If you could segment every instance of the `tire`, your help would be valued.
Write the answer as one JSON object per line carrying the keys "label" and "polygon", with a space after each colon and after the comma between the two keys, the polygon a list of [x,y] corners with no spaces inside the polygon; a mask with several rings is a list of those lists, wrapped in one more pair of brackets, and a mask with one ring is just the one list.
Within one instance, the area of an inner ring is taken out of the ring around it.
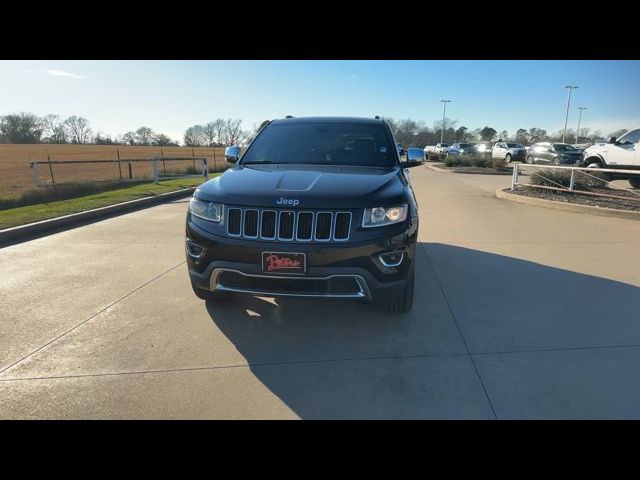
{"label": "tire", "polygon": [[412,264],[411,270],[408,276],[406,287],[403,292],[397,297],[386,304],[386,308],[389,313],[396,314],[407,314],[412,308],[414,295],[415,275],[415,268]]}
{"label": "tire", "polygon": [[591,160],[593,161],[589,161],[586,165],[587,168],[604,168],[604,166],[601,161],[597,160]]}
{"label": "tire", "polygon": [[560,160],[557,156],[551,163],[554,165],[559,166],[560,164]]}
{"label": "tire", "polygon": [[534,160],[532,156],[528,156],[526,159],[526,163],[531,164],[535,163],[534,162]]}
{"label": "tire", "polygon": [[511,154],[507,154],[505,157],[505,161],[507,165],[512,161],[512,157]]}
{"label": "tire", "polygon": [[640,178],[628,178],[630,185],[634,188],[640,188]]}

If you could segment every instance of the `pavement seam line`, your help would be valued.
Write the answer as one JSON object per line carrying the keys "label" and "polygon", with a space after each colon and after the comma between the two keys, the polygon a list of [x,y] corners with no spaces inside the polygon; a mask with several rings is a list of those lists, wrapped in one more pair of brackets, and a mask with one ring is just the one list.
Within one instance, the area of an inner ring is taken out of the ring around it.
{"label": "pavement seam line", "polygon": [[493,405],[483,381],[480,375],[476,364],[467,344],[456,317],[453,311],[448,298],[444,290],[423,242],[420,245],[426,257],[430,267],[433,273],[439,288],[447,305],[449,311],[453,319],[459,334],[462,340],[468,356],[472,364],[476,374],[479,380],[494,417],[497,421],[498,418]]}
{"label": "pavement seam line", "polygon": [[160,274],[131,291],[81,322],[70,329],[64,332],[48,342],[13,363],[2,369],[0,369],[0,374],[4,373],[4,372],[25,360],[36,353],[72,332],[89,321],[115,305],[128,297],[156,280],[181,266],[187,262],[183,261],[166,271]]}
{"label": "pavement seam line", "polygon": [[162,373],[183,372],[213,370],[239,368],[266,367],[276,366],[299,365],[313,364],[335,362],[344,362],[378,360],[408,359],[421,358],[446,357],[467,356],[467,353],[444,353],[442,354],[432,354],[388,356],[366,357],[338,358],[332,359],[310,360],[283,362],[272,362],[228,365],[197,367],[191,367],[167,369],[120,372],[110,372],[104,373],[69,375],[57,375],[38,377],[6,378],[0,378],[0,382],[64,379],[109,376],[134,375]]}
{"label": "pavement seam line", "polygon": [[582,347],[572,347],[549,349],[522,350],[468,353],[441,353],[410,355],[397,355],[366,357],[353,357],[326,359],[283,362],[271,362],[213,366],[197,367],[191,367],[151,370],[93,373],[73,375],[56,375],[36,377],[26,377],[0,378],[0,382],[64,379],[110,376],[136,375],[162,373],[183,372],[212,370],[248,367],[263,367],[287,365],[300,365],[333,362],[342,362],[376,360],[405,359],[483,355],[494,355],[528,353],[584,350],[599,349],[639,348],[640,344],[630,344],[628,345],[594,346]]}
{"label": "pavement seam line", "polygon": [[640,347],[640,344],[626,344],[622,345],[612,345],[590,346],[563,347],[519,350],[500,351],[490,352],[492,351],[484,352],[475,352],[470,354],[479,356],[484,355],[507,355],[512,354],[533,353],[556,352],[566,351],[587,350],[608,349],[631,348],[636,348]]}

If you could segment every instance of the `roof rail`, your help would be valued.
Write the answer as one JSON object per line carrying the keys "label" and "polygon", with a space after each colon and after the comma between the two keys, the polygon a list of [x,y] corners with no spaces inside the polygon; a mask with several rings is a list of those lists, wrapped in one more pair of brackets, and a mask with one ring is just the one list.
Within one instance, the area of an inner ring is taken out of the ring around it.
{"label": "roof rail", "polygon": [[286,118],[295,118],[291,115],[287,115],[287,116],[284,117]]}

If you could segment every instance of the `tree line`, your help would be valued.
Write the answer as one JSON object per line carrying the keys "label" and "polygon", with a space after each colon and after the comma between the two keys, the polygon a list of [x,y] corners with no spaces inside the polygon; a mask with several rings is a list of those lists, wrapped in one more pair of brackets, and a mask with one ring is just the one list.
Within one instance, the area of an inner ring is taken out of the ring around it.
{"label": "tree line", "polygon": [[[63,144],[130,145],[151,146],[178,146],[178,143],[165,134],[156,132],[145,126],[114,137],[92,129],[88,119],[73,115],[63,120],[59,115],[52,114],[41,117],[30,113],[23,113],[0,116],[0,143],[27,144],[40,143]],[[397,141],[406,147],[423,147],[429,145],[434,145],[442,140],[447,143],[462,142],[471,143],[496,140],[511,141],[527,145],[543,141],[561,142],[563,135],[563,129],[550,133],[543,129],[537,127],[526,129],[520,128],[513,132],[503,130],[499,132],[494,127],[486,126],[472,130],[465,126],[458,126],[458,120],[446,118],[442,121],[435,121],[432,127],[427,126],[425,122],[406,119],[396,120],[392,118],[385,118],[393,131]],[[203,125],[199,124],[188,127],[183,136],[184,146],[199,147],[203,146],[216,147],[248,143],[268,121],[263,122],[251,130],[244,130],[240,119],[225,119],[219,118]],[[576,141],[574,129],[568,129],[565,139],[566,143],[585,143],[605,140],[600,130],[592,131],[588,128],[580,128],[580,136]],[[625,133],[624,129],[609,134],[618,137]]]}
{"label": "tree line", "polygon": [[[143,126],[133,131],[129,131],[113,138],[99,131],[94,132],[88,119],[74,115],[64,119],[54,114],[43,116],[23,112],[0,116],[0,143],[21,144],[35,144],[39,143],[58,144],[79,144],[149,146],[179,146],[179,144],[164,133],[156,132],[147,126]],[[238,119],[217,119],[204,125],[197,125],[190,127],[185,131],[183,140],[185,146],[224,146],[242,143],[248,141],[258,129],[254,131],[247,131],[242,128],[242,121]]]}
{"label": "tree line", "polygon": [[[398,143],[406,147],[416,147],[423,148],[428,145],[434,145],[442,141],[446,143],[475,143],[483,141],[511,141],[525,145],[546,141],[555,142],[562,142],[563,129],[549,134],[545,129],[535,127],[527,129],[521,128],[511,132],[505,130],[499,131],[492,127],[488,126],[471,130],[465,126],[458,126],[458,120],[445,118],[444,123],[440,121],[433,122],[433,127],[426,126],[424,122],[410,119],[395,120],[391,118],[386,118]],[[600,130],[592,131],[588,128],[580,128],[580,135],[576,142],[576,131],[568,128],[565,138],[565,143],[584,143],[602,141],[605,140]],[[628,130],[622,129],[608,135],[618,137]]]}

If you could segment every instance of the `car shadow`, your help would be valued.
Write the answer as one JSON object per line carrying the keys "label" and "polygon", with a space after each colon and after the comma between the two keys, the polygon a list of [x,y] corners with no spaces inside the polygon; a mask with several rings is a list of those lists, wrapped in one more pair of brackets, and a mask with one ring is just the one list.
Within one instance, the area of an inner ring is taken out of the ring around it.
{"label": "car shadow", "polygon": [[301,418],[492,418],[488,401],[467,350],[473,354],[534,349],[575,348],[603,345],[640,344],[640,322],[635,321],[640,303],[640,288],[624,283],[547,266],[528,261],[456,246],[434,243],[419,243],[416,270],[417,279],[414,308],[408,315],[395,315],[380,311],[373,306],[349,301],[280,298],[270,299],[239,295],[227,301],[207,303],[207,310],[215,326],[231,341],[246,360],[254,376]]}

